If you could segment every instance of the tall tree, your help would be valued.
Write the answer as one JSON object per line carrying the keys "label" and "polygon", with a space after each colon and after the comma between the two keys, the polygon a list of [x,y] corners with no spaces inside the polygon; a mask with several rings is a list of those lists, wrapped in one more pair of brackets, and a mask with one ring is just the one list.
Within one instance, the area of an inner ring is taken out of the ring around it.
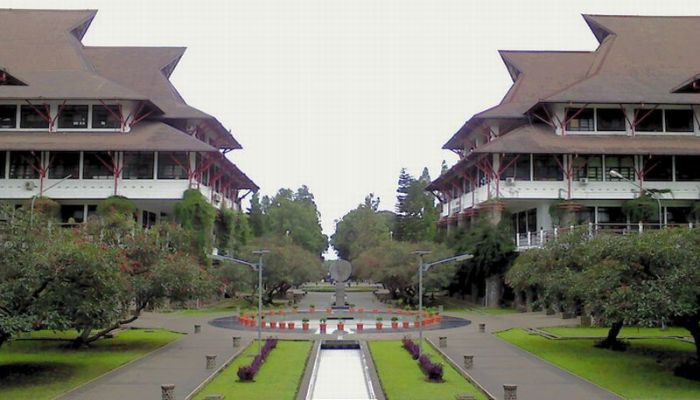
{"label": "tall tree", "polygon": [[397,192],[397,201],[396,208],[397,214],[395,232],[394,236],[397,240],[414,242],[423,241],[434,241],[436,233],[436,225],[438,218],[438,212],[433,196],[425,190],[430,182],[430,178],[427,168],[424,168],[420,177],[416,179],[409,174],[403,168],[399,177]]}
{"label": "tall tree", "polygon": [[378,212],[379,202],[379,198],[374,197],[374,194],[369,194],[365,199],[364,203],[349,212],[336,222],[336,229],[331,238],[331,243],[342,259],[353,260],[361,253],[390,239],[390,229],[389,221],[384,215]]}
{"label": "tall tree", "polygon": [[314,201],[313,196],[306,186],[302,186],[296,193],[289,189],[280,189],[275,197],[269,200],[269,205],[265,210],[266,217],[269,222],[271,234],[279,236],[289,236],[294,243],[315,254],[321,255],[326,249],[328,245],[328,237],[322,233],[320,221],[320,214]]}
{"label": "tall tree", "polygon": [[252,232],[255,237],[261,237],[266,233],[267,229],[266,218],[263,206],[260,201],[259,193],[256,192],[251,199],[250,207],[248,210],[249,220],[249,224],[251,228]]}

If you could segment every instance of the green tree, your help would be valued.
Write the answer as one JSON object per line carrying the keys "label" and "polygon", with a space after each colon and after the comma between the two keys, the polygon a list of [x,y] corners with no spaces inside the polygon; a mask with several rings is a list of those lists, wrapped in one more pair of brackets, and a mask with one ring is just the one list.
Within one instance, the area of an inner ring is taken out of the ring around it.
{"label": "green tree", "polygon": [[266,217],[264,208],[260,201],[259,193],[256,192],[251,198],[250,207],[248,210],[249,222],[252,232],[255,237],[260,237],[264,235],[268,232],[268,225]]}
{"label": "green tree", "polygon": [[322,233],[320,222],[320,214],[311,194],[306,186],[302,186],[296,193],[289,189],[280,189],[275,197],[271,199],[266,211],[266,216],[270,224],[270,234],[278,236],[289,236],[294,243],[319,256],[328,248],[328,237]]}
{"label": "green tree", "polygon": [[427,168],[424,168],[420,177],[416,179],[402,169],[399,178],[397,191],[396,218],[395,237],[397,240],[414,242],[423,241],[434,241],[436,234],[436,224],[439,216],[434,197],[424,189],[430,184],[430,177]]}
{"label": "green tree", "polygon": [[390,226],[386,217],[378,212],[379,203],[379,199],[375,198],[373,194],[369,194],[365,199],[364,203],[349,212],[336,222],[336,229],[331,238],[331,243],[338,253],[340,258],[348,260],[352,260],[357,257],[361,253],[390,239]]}
{"label": "green tree", "polygon": [[220,210],[217,215],[217,246],[220,251],[230,252],[234,254],[240,251],[242,247],[246,245],[252,236],[252,231],[249,222],[249,216],[239,211],[224,208]]}
{"label": "green tree", "polygon": [[203,263],[209,263],[208,255],[212,254],[212,242],[213,230],[216,214],[216,210],[198,190],[194,189],[187,189],[183,195],[183,199],[175,204],[174,211],[177,222],[186,230],[191,232],[193,240],[191,250],[199,259]]}

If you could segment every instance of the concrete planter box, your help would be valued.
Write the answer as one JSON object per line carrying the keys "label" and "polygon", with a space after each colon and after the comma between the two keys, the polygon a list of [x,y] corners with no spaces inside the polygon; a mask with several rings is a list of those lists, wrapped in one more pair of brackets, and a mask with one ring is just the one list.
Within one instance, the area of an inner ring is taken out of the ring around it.
{"label": "concrete planter box", "polygon": [[382,330],[383,324],[381,322],[377,322],[376,325],[376,329],[378,330]]}
{"label": "concrete planter box", "polygon": [[303,331],[308,331],[309,329],[309,323],[302,323],[302,327]]}
{"label": "concrete planter box", "polygon": [[287,325],[288,329],[292,330],[293,329],[295,328],[295,323],[293,322],[289,322]]}

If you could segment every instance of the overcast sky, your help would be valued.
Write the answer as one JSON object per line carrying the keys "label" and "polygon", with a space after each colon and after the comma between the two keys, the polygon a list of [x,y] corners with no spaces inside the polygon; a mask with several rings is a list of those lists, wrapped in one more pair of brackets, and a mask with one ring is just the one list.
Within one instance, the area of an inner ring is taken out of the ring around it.
{"label": "overcast sky", "polygon": [[313,192],[321,212],[324,231],[330,235],[334,229],[334,221],[361,202],[370,191],[381,197],[381,208],[394,209],[397,176],[403,166],[416,176],[426,165],[434,178],[444,158],[451,166],[458,158],[440,147],[472,114],[498,103],[512,82],[496,50],[506,49],[593,50],[598,45],[580,14],[700,15],[700,1],[564,1],[378,0],[130,1],[22,1],[0,0],[0,8],[95,8],[99,11],[83,42],[90,46],[185,46],[189,48],[171,78],[188,103],[218,117],[245,147],[229,155],[261,188],[263,194],[274,194],[279,187],[295,188],[306,183]]}

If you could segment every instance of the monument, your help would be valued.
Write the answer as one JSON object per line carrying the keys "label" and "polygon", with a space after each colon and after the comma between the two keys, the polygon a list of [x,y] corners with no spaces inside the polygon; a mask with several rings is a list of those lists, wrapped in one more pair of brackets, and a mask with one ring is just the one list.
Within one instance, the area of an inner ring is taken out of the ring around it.
{"label": "monument", "polygon": [[329,271],[331,277],[334,281],[335,285],[335,293],[332,308],[347,308],[345,289],[345,283],[350,277],[352,271],[352,267],[349,261],[339,259],[334,261],[330,266]]}

